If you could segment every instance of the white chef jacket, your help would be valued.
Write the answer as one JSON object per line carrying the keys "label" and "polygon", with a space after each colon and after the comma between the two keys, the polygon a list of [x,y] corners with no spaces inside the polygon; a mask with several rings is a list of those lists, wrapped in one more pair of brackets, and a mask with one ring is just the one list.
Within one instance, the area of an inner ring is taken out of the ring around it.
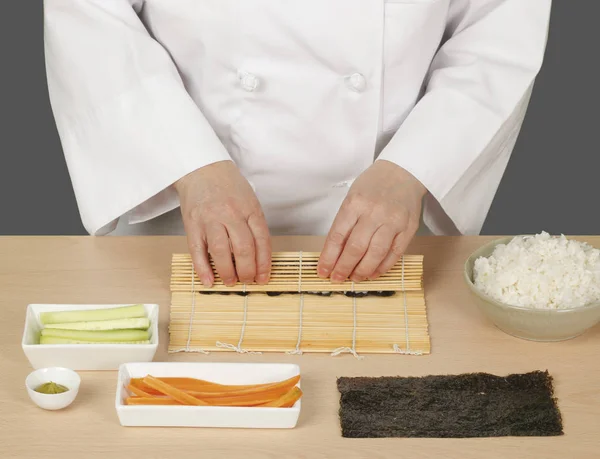
{"label": "white chef jacket", "polygon": [[178,198],[172,184],[187,173],[217,161],[233,160],[255,189],[273,234],[326,234],[352,181],[377,159],[389,160],[413,174],[429,191],[424,201],[423,221],[433,234],[479,234],[513,149],[524,118],[533,84],[543,62],[552,0],[45,0],[45,52],[50,100],[83,223],[90,235],[108,234],[120,224],[148,222],[163,214],[177,215]]}

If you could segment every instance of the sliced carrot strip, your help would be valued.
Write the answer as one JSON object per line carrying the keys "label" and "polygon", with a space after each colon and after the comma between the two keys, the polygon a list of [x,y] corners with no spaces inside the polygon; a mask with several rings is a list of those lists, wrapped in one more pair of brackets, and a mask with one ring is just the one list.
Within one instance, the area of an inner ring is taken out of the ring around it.
{"label": "sliced carrot strip", "polygon": [[[155,378],[158,380],[166,383],[175,388],[191,393],[193,392],[195,396],[202,398],[231,396],[235,395],[256,394],[280,388],[284,388],[289,389],[295,386],[300,380],[300,374],[280,382],[251,385],[223,385],[211,383],[211,385],[203,385],[204,382],[198,386],[194,382],[199,381],[192,378]],[[157,395],[161,392],[151,388],[146,388],[146,384],[140,379],[132,379],[131,384],[145,391],[149,394]]]}
{"label": "sliced carrot strip", "polygon": [[[217,397],[207,398],[201,398],[206,404],[213,406],[255,406],[276,400],[289,391],[289,389],[278,389],[278,390],[257,394],[249,394],[238,396],[230,396],[215,398]],[[192,396],[193,393],[189,392]]]}
{"label": "sliced carrot strip", "polygon": [[214,392],[194,391],[185,391],[199,398],[208,400],[212,398],[236,397],[249,396],[260,396],[274,392],[278,392],[280,394],[284,394],[297,384],[300,377],[296,377],[279,383],[274,383],[268,386],[261,387],[256,389],[245,389],[237,391]]}
{"label": "sliced carrot strip", "polygon": [[[244,385],[226,385],[193,378],[181,377],[157,377],[155,378],[177,388],[182,389],[204,391],[208,392],[215,391],[224,391],[231,390],[235,391],[247,389],[253,389],[270,386],[274,384],[277,384],[297,378],[299,377],[296,376],[287,380],[278,382]],[[131,383],[143,383],[143,378],[132,378]]]}
{"label": "sliced carrot strip", "polygon": [[177,405],[181,406],[181,404],[175,400],[171,398],[161,397],[129,397],[125,399],[125,405]]}
{"label": "sliced carrot strip", "polygon": [[273,401],[263,404],[258,406],[265,407],[292,407],[301,397],[303,393],[300,388],[296,386],[279,398]]}
{"label": "sliced carrot strip", "polygon": [[[127,405],[155,405],[178,406],[182,406],[184,405],[169,397],[139,397],[135,396],[126,398],[125,403]],[[220,402],[216,401],[210,403],[210,406],[246,407],[251,407],[256,406],[262,403],[266,403],[272,400],[255,400],[253,401],[243,401],[237,402],[233,401],[227,402]]]}
{"label": "sliced carrot strip", "polygon": [[[201,401],[206,405],[212,406],[249,407],[292,407],[301,396],[302,394],[299,388],[295,387],[290,390],[282,391],[272,391],[258,396],[250,394],[242,396],[206,399]],[[190,403],[179,401],[168,395],[150,396],[149,397],[137,396],[127,398],[124,404],[133,405],[191,405],[196,403]],[[165,389],[166,392],[172,389]],[[184,396],[189,394],[184,393]]]}
{"label": "sliced carrot strip", "polygon": [[132,378],[130,381],[130,385],[147,393],[147,394],[154,395],[159,395],[162,393],[143,383],[143,382],[141,378]]}
{"label": "sliced carrot strip", "polygon": [[[181,377],[157,377],[157,379],[179,389],[186,390],[194,390],[198,391],[202,390],[206,390],[210,391],[212,389],[216,391],[220,391],[228,386],[193,378]],[[139,387],[144,387],[143,378],[132,378],[130,382]],[[253,385],[242,385],[238,386],[230,386],[238,389],[243,389],[253,387]]]}
{"label": "sliced carrot strip", "polygon": [[289,391],[291,388],[280,388],[269,391],[266,391],[255,394],[233,394],[225,393],[220,396],[213,396],[213,393],[208,397],[201,393],[190,391],[185,392],[209,404],[213,404],[213,402],[235,400],[265,400],[278,398]]}
{"label": "sliced carrot strip", "polygon": [[260,385],[250,388],[238,390],[232,390],[227,392],[232,395],[252,394],[256,394],[279,389],[288,389],[288,390],[297,385],[300,380],[300,375],[297,375],[286,380],[278,382],[265,385]]}
{"label": "sliced carrot strip", "polygon": [[300,376],[298,375],[283,381],[272,383],[249,385],[224,385],[191,378],[183,378],[171,377],[159,378],[148,375],[144,378],[132,378],[127,388],[136,396],[128,398],[130,404],[178,405],[182,404],[201,406],[292,407],[302,395],[302,391],[295,386],[300,380]]}
{"label": "sliced carrot strip", "polygon": [[[247,407],[251,407],[263,405],[278,399],[280,397],[272,396],[273,397],[249,398],[239,399],[234,397],[229,399],[211,399],[206,401],[208,406]],[[131,405],[181,405],[183,404],[167,396],[161,396],[143,397],[135,396],[126,398],[126,404]]]}
{"label": "sliced carrot strip", "polygon": [[183,404],[188,405],[193,405],[200,406],[207,405],[204,401],[192,396],[187,393],[172,386],[149,375],[143,379],[143,383],[162,393],[171,397],[175,400]]}
{"label": "sliced carrot strip", "polygon": [[[274,383],[269,383],[245,385],[225,385],[195,378],[185,377],[157,377],[157,379],[180,389],[186,388],[190,390],[206,390],[206,388],[213,387],[219,390],[226,390],[229,388],[233,390],[238,390],[252,388],[262,387],[270,385]],[[142,382],[142,378],[132,378],[131,382]]]}
{"label": "sliced carrot strip", "polygon": [[281,406],[281,408],[292,408],[299,399],[300,397],[296,398],[291,400],[287,403]]}
{"label": "sliced carrot strip", "polygon": [[130,392],[139,397],[144,397],[149,398],[153,396],[151,395],[139,388],[134,386],[130,383],[127,387],[127,388]]}

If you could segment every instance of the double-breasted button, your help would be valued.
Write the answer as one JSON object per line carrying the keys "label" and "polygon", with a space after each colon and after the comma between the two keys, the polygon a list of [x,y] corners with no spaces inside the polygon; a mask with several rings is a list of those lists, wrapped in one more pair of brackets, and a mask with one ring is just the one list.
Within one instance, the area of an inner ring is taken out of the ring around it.
{"label": "double-breasted button", "polygon": [[243,89],[249,92],[255,91],[259,86],[259,80],[257,76],[253,74],[248,72],[241,71],[237,74],[240,80],[240,84]]}
{"label": "double-breasted button", "polygon": [[366,86],[366,79],[362,74],[358,73],[354,73],[346,77],[346,83],[350,89],[357,92],[361,92],[365,90]]}

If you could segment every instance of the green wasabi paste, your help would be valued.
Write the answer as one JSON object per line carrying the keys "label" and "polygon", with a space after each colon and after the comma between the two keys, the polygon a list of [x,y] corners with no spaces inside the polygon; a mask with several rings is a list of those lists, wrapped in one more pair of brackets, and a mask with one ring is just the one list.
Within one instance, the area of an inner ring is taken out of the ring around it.
{"label": "green wasabi paste", "polygon": [[35,389],[35,391],[44,394],[58,394],[66,392],[70,389],[60,384],[55,383],[51,381],[46,383],[42,384]]}

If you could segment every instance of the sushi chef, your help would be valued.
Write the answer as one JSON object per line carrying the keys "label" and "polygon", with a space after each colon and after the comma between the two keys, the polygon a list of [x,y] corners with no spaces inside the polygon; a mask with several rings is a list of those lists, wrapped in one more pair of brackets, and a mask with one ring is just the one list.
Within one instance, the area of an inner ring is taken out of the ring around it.
{"label": "sushi chef", "polygon": [[45,0],[45,54],[50,100],[84,227],[91,234],[186,234],[198,276],[208,286],[214,281],[208,259],[212,257],[224,283],[269,281],[272,234],[327,235],[319,264],[319,274],[336,282],[349,278],[355,281],[378,277],[396,262],[416,232],[439,235],[479,233],[517,139],[546,46],[551,0],[309,0],[300,1],[234,0]]}

